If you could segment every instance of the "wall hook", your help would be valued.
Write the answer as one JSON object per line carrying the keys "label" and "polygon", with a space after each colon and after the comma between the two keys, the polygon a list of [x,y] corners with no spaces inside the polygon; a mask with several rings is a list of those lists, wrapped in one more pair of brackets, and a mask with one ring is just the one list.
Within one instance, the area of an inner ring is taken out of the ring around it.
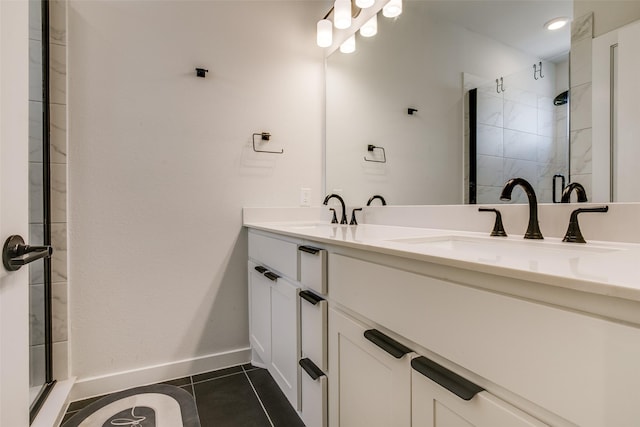
{"label": "wall hook", "polygon": [[271,134],[268,132],[263,132],[259,133],[253,133],[252,137],[253,147],[253,151],[256,152],[260,153],[264,153],[283,154],[285,150],[281,149],[280,151],[276,151],[260,150],[256,149],[256,136],[260,136],[262,141],[268,142],[270,140]]}
{"label": "wall hook", "polygon": [[375,146],[370,144],[367,147],[367,151],[372,152],[375,150],[373,149],[378,149],[382,150],[383,158],[383,160],[367,159],[366,155],[364,158],[365,161],[370,162],[386,163],[386,153],[384,148],[379,146]]}
{"label": "wall hook", "polygon": [[503,77],[498,78],[500,79],[496,79],[496,90],[498,94],[505,92],[503,80]]}
{"label": "wall hook", "polygon": [[407,109],[408,115],[414,115],[417,111],[418,113],[418,110],[414,108],[409,108]]}
{"label": "wall hook", "polygon": [[206,77],[206,73],[210,72],[209,71],[208,69],[200,68],[195,68],[197,77],[205,78]]}
{"label": "wall hook", "polygon": [[[537,64],[533,64],[534,72],[534,79],[536,80],[544,78],[543,74],[542,73],[542,61],[540,61],[538,66]],[[538,79],[537,75],[541,76]],[[539,69],[538,68],[539,65]]]}

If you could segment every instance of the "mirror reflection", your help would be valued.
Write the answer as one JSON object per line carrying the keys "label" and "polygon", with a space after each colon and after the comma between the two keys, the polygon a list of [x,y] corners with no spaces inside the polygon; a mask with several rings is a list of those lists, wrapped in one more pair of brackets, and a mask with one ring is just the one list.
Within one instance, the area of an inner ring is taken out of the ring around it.
{"label": "mirror reflection", "polygon": [[[476,88],[481,129],[476,131],[476,155],[483,155],[476,162],[476,201],[480,203],[498,203],[495,190],[517,174],[544,188],[536,189],[542,202],[552,201],[552,175],[567,174],[568,151],[566,134],[568,104],[553,106],[554,99],[568,89],[568,52],[570,45],[569,27],[552,34],[543,28],[544,23],[559,16],[571,17],[573,8],[571,1],[524,1],[515,2],[493,1],[406,1],[402,15],[394,20],[378,18],[378,35],[370,39],[358,37],[356,51],[351,54],[334,53],[327,58],[326,171],[326,192],[341,194],[349,204],[365,204],[373,194],[381,194],[389,205],[433,204],[471,203],[472,170],[468,92]],[[503,83],[504,93],[496,92],[496,79]],[[514,194],[514,202],[524,202]]]}

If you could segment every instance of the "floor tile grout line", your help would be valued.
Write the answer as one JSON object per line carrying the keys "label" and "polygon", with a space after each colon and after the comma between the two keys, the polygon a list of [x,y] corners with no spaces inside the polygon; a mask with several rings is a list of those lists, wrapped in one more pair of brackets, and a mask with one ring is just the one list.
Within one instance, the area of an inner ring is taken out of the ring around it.
{"label": "floor tile grout line", "polygon": [[267,411],[250,378],[246,372],[243,367],[243,371],[250,385],[260,404],[271,426],[271,427],[275,427]]}
{"label": "floor tile grout line", "polygon": [[245,373],[243,372],[245,371],[241,371],[230,374],[226,374],[226,375],[219,376],[212,378],[204,379],[206,380],[196,381],[192,382],[192,385],[199,384],[210,381],[213,381],[219,379],[225,378],[236,375]]}

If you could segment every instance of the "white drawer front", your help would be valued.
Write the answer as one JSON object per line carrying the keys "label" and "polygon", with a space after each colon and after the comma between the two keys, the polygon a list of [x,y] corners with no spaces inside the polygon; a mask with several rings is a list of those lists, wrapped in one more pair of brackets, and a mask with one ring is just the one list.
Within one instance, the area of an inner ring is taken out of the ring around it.
{"label": "white drawer front", "polygon": [[255,233],[250,231],[249,234],[249,257],[260,264],[283,275],[297,280],[298,276],[297,244],[295,243]]}
{"label": "white drawer front", "polygon": [[332,299],[377,323],[484,378],[576,424],[583,426],[627,426],[637,424],[640,417],[636,386],[640,383],[640,369],[629,369],[640,361],[640,329],[556,308],[338,255],[331,255],[329,276],[332,286]]}
{"label": "white drawer front", "polygon": [[327,309],[328,305],[327,301],[308,291],[300,291],[300,298],[301,322],[301,348],[303,356],[310,359],[323,371],[327,371]]}
{"label": "white drawer front", "polygon": [[319,372],[315,374],[306,372],[305,369],[301,368],[301,417],[306,427],[328,427],[327,398],[327,377],[323,374],[314,379],[312,376],[318,376]]}
{"label": "white drawer front", "polygon": [[311,246],[303,245],[298,247],[298,251],[300,258],[300,281],[304,287],[312,289],[316,292],[325,295],[327,294],[327,251],[323,249]]}

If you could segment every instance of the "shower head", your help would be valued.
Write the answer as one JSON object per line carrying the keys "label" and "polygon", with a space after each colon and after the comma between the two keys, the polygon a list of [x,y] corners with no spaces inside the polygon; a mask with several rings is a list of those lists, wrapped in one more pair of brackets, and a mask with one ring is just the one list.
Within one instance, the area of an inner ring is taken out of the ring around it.
{"label": "shower head", "polygon": [[559,106],[564,105],[568,102],[569,93],[568,91],[564,91],[564,92],[560,94],[555,97],[553,102],[555,106]]}

